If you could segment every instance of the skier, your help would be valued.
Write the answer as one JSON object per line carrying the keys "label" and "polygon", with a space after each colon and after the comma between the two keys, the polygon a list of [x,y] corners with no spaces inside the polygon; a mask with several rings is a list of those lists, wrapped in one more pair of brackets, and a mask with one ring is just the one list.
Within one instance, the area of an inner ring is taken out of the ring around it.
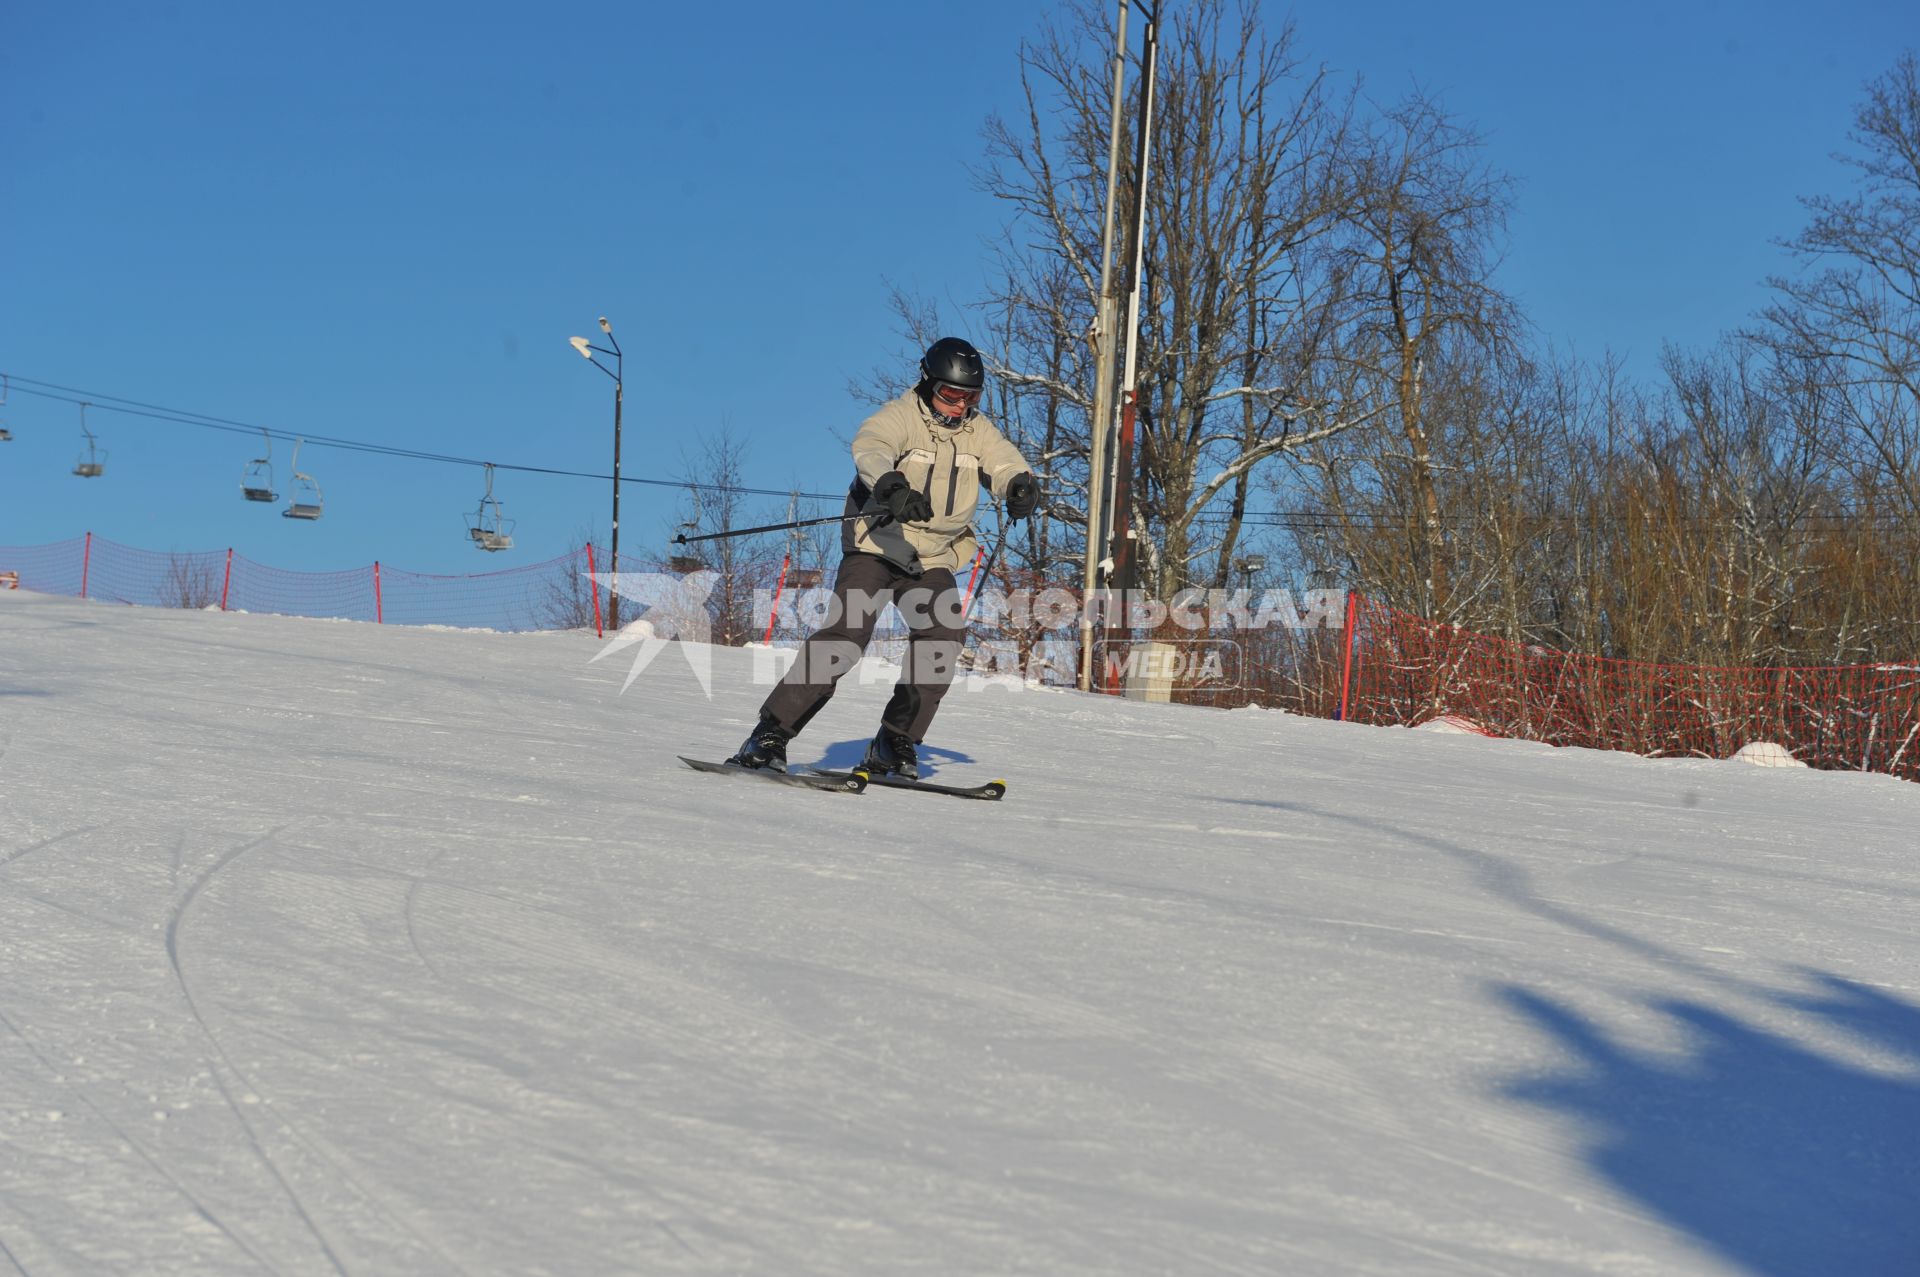
{"label": "skier", "polygon": [[850,447],[857,472],[849,491],[842,549],[828,624],[807,638],[796,661],[762,705],[757,726],[729,762],[753,769],[786,770],[786,746],[830,700],[839,678],[859,660],[887,603],[899,608],[911,631],[906,661],[861,768],[914,780],[919,776],[918,748],[953,677],[966,630],[955,571],[978,551],[971,523],[982,487],[1001,499],[1011,520],[1025,519],[1037,507],[1042,492],[1025,458],[977,408],[985,382],[984,362],[972,344],[947,336],[930,345],[919,364],[920,380],[911,390],[884,405],[861,425]]}

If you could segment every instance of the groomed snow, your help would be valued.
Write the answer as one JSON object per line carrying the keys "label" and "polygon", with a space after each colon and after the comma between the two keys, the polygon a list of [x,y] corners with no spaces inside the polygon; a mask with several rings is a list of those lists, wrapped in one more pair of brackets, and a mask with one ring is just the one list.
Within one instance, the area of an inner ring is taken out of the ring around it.
{"label": "groomed snow", "polygon": [[[759,703],[749,651],[666,648],[620,697],[630,660],[583,635],[514,636],[132,608],[0,592],[0,1273],[483,1274],[1909,1274],[1920,1259],[1920,787],[1871,776],[1570,751],[1503,741],[999,688],[954,692],[929,744],[943,778],[1009,778],[999,806],[880,791],[852,798],[692,773],[674,755],[725,756]],[[852,762],[877,720],[885,683],[848,687],[794,747],[796,762]],[[682,656],[712,657],[711,702]]]}

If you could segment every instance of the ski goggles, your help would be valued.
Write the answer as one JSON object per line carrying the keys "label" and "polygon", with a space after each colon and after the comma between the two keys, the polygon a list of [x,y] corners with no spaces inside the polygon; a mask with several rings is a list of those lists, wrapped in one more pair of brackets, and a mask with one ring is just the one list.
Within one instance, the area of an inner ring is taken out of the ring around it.
{"label": "ski goggles", "polygon": [[982,392],[977,388],[967,388],[941,382],[935,384],[934,391],[935,397],[941,402],[950,406],[961,407],[971,407],[979,402]]}

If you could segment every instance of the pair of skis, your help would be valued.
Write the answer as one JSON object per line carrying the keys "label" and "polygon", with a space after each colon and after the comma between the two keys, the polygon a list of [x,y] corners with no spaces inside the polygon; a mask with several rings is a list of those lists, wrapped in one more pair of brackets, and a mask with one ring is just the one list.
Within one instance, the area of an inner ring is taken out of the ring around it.
{"label": "pair of skis", "polygon": [[860,770],[812,770],[788,772],[748,768],[729,762],[713,762],[678,756],[688,766],[703,772],[751,777],[791,786],[856,794],[862,793],[870,786],[912,790],[963,798],[996,801],[1002,798],[1007,790],[1006,781],[997,779],[975,786],[949,785]]}

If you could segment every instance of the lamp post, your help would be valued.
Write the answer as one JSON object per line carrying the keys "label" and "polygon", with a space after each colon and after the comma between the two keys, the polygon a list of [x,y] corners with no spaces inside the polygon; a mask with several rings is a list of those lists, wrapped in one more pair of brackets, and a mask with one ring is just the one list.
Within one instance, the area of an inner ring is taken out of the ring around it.
{"label": "lamp post", "polygon": [[[618,630],[617,607],[619,526],[621,443],[621,419],[623,398],[622,353],[607,318],[602,315],[597,322],[611,345],[610,350],[593,345],[584,337],[570,337],[570,344],[585,358],[615,381],[613,475],[610,579],[608,596],[607,629]],[[611,369],[593,357],[595,352],[612,356],[615,366]]]}
{"label": "lamp post", "polygon": [[1251,583],[1253,575],[1265,569],[1267,561],[1263,555],[1255,554],[1233,560],[1233,567],[1243,575],[1243,588],[1251,593]]}

